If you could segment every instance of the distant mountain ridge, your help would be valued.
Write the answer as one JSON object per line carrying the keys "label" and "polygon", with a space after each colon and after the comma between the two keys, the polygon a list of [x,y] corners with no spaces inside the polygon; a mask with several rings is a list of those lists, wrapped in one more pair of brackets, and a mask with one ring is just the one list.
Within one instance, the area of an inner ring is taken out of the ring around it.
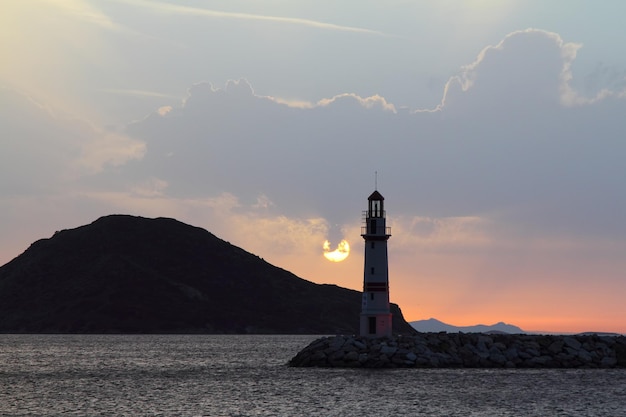
{"label": "distant mountain ridge", "polygon": [[413,328],[420,332],[441,332],[456,333],[460,332],[465,333],[498,333],[521,334],[527,333],[519,327],[501,322],[491,325],[482,325],[482,324],[471,326],[456,326],[445,323],[433,318],[429,318],[431,319],[414,321],[409,323]]}
{"label": "distant mountain ridge", "polygon": [[[126,215],[111,215],[100,218],[88,225],[55,233],[53,237],[36,241],[23,253],[0,268],[0,333],[219,333],[308,334],[355,334],[359,332],[361,292],[333,285],[318,284],[305,280],[215,236],[202,228],[191,226],[170,218],[151,219]],[[394,334],[410,334],[415,332],[404,319],[398,305],[392,304]]]}

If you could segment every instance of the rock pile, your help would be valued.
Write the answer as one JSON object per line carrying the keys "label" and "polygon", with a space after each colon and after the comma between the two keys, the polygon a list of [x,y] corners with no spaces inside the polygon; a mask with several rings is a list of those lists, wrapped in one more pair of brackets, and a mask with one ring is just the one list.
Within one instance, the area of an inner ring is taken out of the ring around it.
{"label": "rock pile", "polygon": [[295,367],[340,367],[395,368],[405,367],[428,368],[448,367],[467,368],[605,368],[626,367],[626,336],[578,335],[572,336],[552,335],[449,333],[420,333],[416,335],[387,338],[364,338],[353,336],[343,336],[325,337],[315,340],[287,363]]}

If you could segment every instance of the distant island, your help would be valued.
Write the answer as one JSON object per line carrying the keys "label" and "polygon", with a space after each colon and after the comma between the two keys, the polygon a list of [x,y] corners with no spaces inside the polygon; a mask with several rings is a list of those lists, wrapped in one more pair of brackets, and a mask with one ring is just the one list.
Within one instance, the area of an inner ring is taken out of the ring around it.
{"label": "distant island", "polygon": [[496,333],[519,334],[525,334],[527,332],[516,326],[501,322],[491,325],[484,325],[480,324],[472,326],[455,326],[445,323],[433,318],[429,318],[431,319],[414,321],[409,323],[413,328],[420,332],[442,332],[455,333],[459,332],[468,333]]}
{"label": "distant island", "polygon": [[[295,334],[358,334],[361,292],[327,284],[318,284],[305,280],[215,236],[202,228],[191,226],[170,218],[151,219],[126,215],[111,215],[100,218],[88,225],[55,233],[52,237],[36,241],[22,254],[0,268],[0,333],[174,333]],[[393,304],[394,334],[412,334],[416,331],[405,321],[398,306]]]}

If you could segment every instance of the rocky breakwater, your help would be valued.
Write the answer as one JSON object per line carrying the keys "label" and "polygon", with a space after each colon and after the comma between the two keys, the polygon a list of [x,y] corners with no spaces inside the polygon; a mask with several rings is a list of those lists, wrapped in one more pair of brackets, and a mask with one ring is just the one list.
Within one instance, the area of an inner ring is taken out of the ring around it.
{"label": "rocky breakwater", "polygon": [[353,336],[343,336],[325,337],[315,340],[288,362],[289,366],[304,367],[423,368],[606,368],[626,367],[626,336],[579,335],[565,336],[561,335],[491,334],[465,333],[420,333],[416,335],[387,338],[364,338]]}

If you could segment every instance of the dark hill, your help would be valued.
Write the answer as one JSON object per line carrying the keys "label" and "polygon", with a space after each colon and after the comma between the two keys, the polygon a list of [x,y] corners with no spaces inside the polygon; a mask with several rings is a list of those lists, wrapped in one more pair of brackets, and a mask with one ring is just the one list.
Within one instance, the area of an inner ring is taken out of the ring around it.
{"label": "dark hill", "polygon": [[[205,230],[166,218],[149,219],[124,215],[114,215],[101,218],[89,225],[55,233],[53,237],[35,242],[22,254],[0,268],[0,332],[129,333],[276,333],[313,334],[358,333],[361,296],[359,292],[332,285],[320,285],[302,279],[218,238]],[[403,318],[397,305],[393,305],[394,333],[412,333],[413,329]]]}

